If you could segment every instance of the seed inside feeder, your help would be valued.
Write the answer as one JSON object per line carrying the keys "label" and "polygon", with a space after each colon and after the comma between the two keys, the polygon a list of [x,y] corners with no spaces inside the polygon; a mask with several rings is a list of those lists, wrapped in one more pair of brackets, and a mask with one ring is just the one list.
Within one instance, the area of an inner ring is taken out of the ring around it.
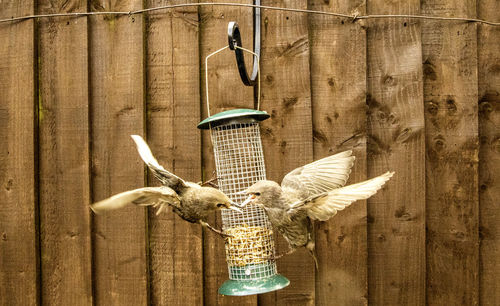
{"label": "seed inside feeder", "polygon": [[272,230],[257,226],[250,226],[243,224],[244,225],[231,228],[225,230],[227,234],[232,235],[232,237],[226,238],[226,247],[227,261],[231,267],[232,266],[242,267],[251,264],[257,264],[267,262],[273,254],[272,247],[269,242],[273,233]]}

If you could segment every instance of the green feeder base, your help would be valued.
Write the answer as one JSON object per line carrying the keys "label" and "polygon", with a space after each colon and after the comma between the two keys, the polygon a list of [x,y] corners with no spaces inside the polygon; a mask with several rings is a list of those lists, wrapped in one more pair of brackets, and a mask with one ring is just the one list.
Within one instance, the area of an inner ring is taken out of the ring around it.
{"label": "green feeder base", "polygon": [[265,293],[277,290],[284,288],[289,285],[290,281],[285,277],[281,275],[277,274],[271,277],[255,280],[228,280],[224,282],[218,291],[220,295],[238,296],[242,296]]}

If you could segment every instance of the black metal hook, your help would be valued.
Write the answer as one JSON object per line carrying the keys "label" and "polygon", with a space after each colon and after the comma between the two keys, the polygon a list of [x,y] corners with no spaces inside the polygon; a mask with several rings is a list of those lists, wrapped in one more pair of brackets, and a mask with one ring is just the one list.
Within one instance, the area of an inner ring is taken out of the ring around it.
{"label": "black metal hook", "polygon": [[[250,78],[247,72],[244,59],[244,53],[242,49],[235,48],[235,46],[242,47],[241,37],[238,24],[232,20],[228,25],[228,38],[229,48],[235,51],[236,59],[240,76],[244,84],[248,86],[254,86],[256,83],[258,72],[259,64],[257,60],[254,55],[253,66],[253,70]],[[256,7],[254,9],[254,51],[260,59],[261,28],[261,21],[260,8]],[[254,5],[260,5],[260,0],[254,0]]]}

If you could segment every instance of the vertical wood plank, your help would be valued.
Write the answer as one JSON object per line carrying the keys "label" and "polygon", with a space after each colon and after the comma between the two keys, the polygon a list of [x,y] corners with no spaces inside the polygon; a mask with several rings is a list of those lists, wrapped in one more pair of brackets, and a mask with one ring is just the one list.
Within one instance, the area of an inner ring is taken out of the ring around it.
{"label": "vertical wood plank", "polygon": [[[92,16],[90,24],[91,80],[92,156],[92,180],[93,201],[97,201],[117,193],[143,186],[145,179],[144,165],[129,134],[144,134],[144,82],[143,27],[143,15],[121,16],[100,15]],[[146,210],[132,208],[112,212],[94,217],[94,297],[97,305],[144,305],[148,303],[146,249]],[[102,1],[92,0],[91,11],[128,11],[142,8],[142,0],[112,1]]]}
{"label": "vertical wood plank", "polygon": [[[39,145],[40,234],[42,285],[42,303],[48,305],[60,304],[77,305],[88,305],[92,303],[91,251],[90,212],[88,206],[90,202],[89,167],[88,69],[87,18],[44,18],[39,20],[38,40],[39,52]],[[68,12],[85,12],[87,8],[87,1],[40,1],[36,13],[45,14]]]}
{"label": "vertical wood plank", "polygon": [[[421,44],[420,24],[414,20],[375,20],[369,24],[367,40],[368,76],[368,95],[367,102],[369,107],[368,126],[369,133],[367,146],[368,158],[368,177],[373,177],[389,170],[397,172],[384,188],[368,201],[368,246],[369,256],[368,263],[369,303],[377,305],[423,305],[425,301],[425,150]],[[390,2],[379,0],[367,1],[367,14],[419,14],[420,1]]]}
{"label": "vertical wood plank", "polygon": [[[147,20],[147,126],[148,142],[160,164],[182,178],[191,181],[199,181],[201,172],[201,145],[200,132],[196,127],[200,120],[198,29],[198,9],[195,7],[169,11],[150,13]],[[199,225],[186,222],[169,210],[157,216],[154,208],[149,211],[149,235],[151,287],[151,302],[155,305],[203,305],[203,250],[202,231]],[[154,7],[167,4],[167,1],[150,0],[147,7]],[[160,186],[158,181],[153,175],[149,175],[149,185]],[[174,2],[168,1],[168,5],[183,2],[179,0]]]}
{"label": "vertical wood plank", "polygon": [[[481,305],[500,305],[500,299],[500,249],[500,225],[499,221],[500,211],[499,201],[500,195],[500,70],[500,27],[495,27],[480,25],[478,32],[478,68],[479,100],[479,133],[480,139],[479,164],[479,189],[480,211],[480,264],[479,277],[480,281],[479,300]],[[500,2],[492,0],[480,0],[478,4],[478,18],[500,22]]]}
{"label": "vertical wood plank", "polygon": [[[37,198],[35,164],[35,120],[35,57],[34,20],[0,24],[0,104],[0,196],[2,203],[0,210],[0,305],[38,305],[38,255],[36,214]],[[0,18],[8,18],[12,16],[29,15],[34,14],[34,1],[24,0],[22,1],[9,1],[0,3]]]}
{"label": "vertical wood plank", "polygon": [[[242,43],[244,47],[251,48],[253,42],[252,37],[253,30],[252,9],[248,8],[222,7],[216,6],[208,6],[199,8],[200,16],[200,54],[202,89],[202,118],[207,118],[205,78],[205,59],[207,55],[227,45],[227,24],[231,21],[237,21],[242,35]],[[253,108],[254,103],[253,88],[245,86],[241,80],[237,68],[234,52],[226,51],[209,58],[209,78],[210,110],[212,115],[225,110],[236,108]],[[238,297],[222,296],[217,293],[219,286],[228,279],[228,270],[225,258],[224,242],[221,238],[210,231],[204,231],[204,299],[205,305],[256,305],[257,301],[256,296]],[[213,157],[213,149],[209,132],[205,131],[202,134],[203,176],[206,181],[211,178],[215,170],[215,163]],[[216,224],[221,227],[220,213],[217,213],[217,217],[210,218],[209,223]],[[248,60],[246,69],[251,69],[251,56],[245,55]],[[238,0],[237,3],[253,3],[247,0]]]}
{"label": "vertical wood plank", "polygon": [[[268,179],[280,182],[286,173],[313,160],[311,97],[310,91],[308,21],[307,15],[293,13],[270,11],[262,11],[263,28],[262,33],[262,58],[261,62],[262,96],[262,109],[271,114],[271,118],[263,122],[261,130],[265,156],[267,175]],[[314,261],[304,247],[295,253],[278,260],[278,271],[289,279],[291,283],[286,289],[263,295],[259,298],[259,303],[263,305],[315,305],[315,274]],[[307,1],[301,0],[290,0],[280,1],[271,0],[261,2],[266,5],[303,9],[307,9]],[[288,246],[284,239],[278,234],[277,245],[277,254],[288,251]]]}
{"label": "vertical wood plank", "polygon": [[[353,23],[349,20],[342,20],[324,16],[310,16],[309,17],[309,33],[311,49],[311,87],[313,118],[314,160],[345,150],[352,149],[356,159],[348,184],[361,181],[366,179],[366,32],[361,23]],[[319,263],[319,268],[316,274],[316,305],[367,305],[367,242],[366,201],[359,201],[328,221],[319,223],[316,227],[316,251]],[[365,14],[365,1],[357,2],[342,0],[327,2],[319,0],[310,0],[309,9],[350,14]]]}
{"label": "vertical wood plank", "polygon": [[[478,301],[478,158],[477,95],[477,70],[476,25],[472,23],[434,22],[429,21],[422,24],[422,41],[426,138],[426,269],[426,302],[430,305],[477,305]],[[475,18],[476,14],[476,4],[474,0],[461,2],[441,0],[429,0],[422,3],[422,14],[431,15]]]}

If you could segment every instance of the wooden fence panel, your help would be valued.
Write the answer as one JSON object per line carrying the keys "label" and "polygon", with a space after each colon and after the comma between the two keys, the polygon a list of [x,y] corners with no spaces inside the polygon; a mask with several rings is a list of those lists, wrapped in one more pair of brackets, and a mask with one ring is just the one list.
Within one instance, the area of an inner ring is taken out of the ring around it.
{"label": "wooden fence panel", "polygon": [[[109,15],[101,15],[90,18],[91,88],[92,152],[92,180],[93,200],[98,201],[117,193],[144,186],[144,165],[137,152],[136,147],[129,135],[134,134],[144,135],[144,87],[143,16],[139,15],[118,17]],[[95,302],[100,305],[148,305],[148,285],[146,251],[146,210],[133,207],[96,216],[94,220],[94,274]],[[117,2],[101,1],[91,1],[91,11],[126,11],[142,8],[142,0],[130,0]]]}
{"label": "wooden fence panel", "polygon": [[[480,265],[479,274],[480,284],[479,300],[481,305],[500,305],[500,224],[499,220],[500,212],[499,200],[500,196],[500,59],[500,27],[493,27],[480,24],[478,34],[478,63],[479,105],[479,130],[480,144],[479,159],[480,163],[479,174],[480,226]],[[483,18],[496,22],[500,22],[500,2],[492,0],[480,0],[478,4],[477,18]]]}
{"label": "wooden fence panel", "polygon": [[[309,63],[309,45],[307,19],[307,15],[285,12],[263,11],[262,16],[263,21],[261,73],[262,83],[262,109],[270,113],[271,118],[262,123],[263,144],[266,164],[267,178],[280,182],[286,173],[313,160],[312,127],[311,101]],[[315,305],[315,268],[313,259],[304,247],[295,253],[278,260],[278,272],[288,277],[291,283],[286,289],[263,295],[259,299],[259,304],[266,305]],[[281,1],[269,0],[261,3],[267,5],[307,9],[307,0],[291,0]],[[277,233],[277,254],[288,251],[288,243]]]}
{"label": "wooden fence panel", "polygon": [[[368,97],[367,102],[369,107],[368,126],[369,132],[367,148],[368,154],[368,177],[374,177],[392,169],[396,173],[387,185],[368,201],[368,245],[369,255],[368,266],[369,302],[378,305],[423,305],[425,301],[425,191],[425,148],[420,25],[416,20],[376,20],[369,24],[367,41],[368,47]],[[420,1],[390,2],[379,0],[367,1],[367,14],[419,14]]]}
{"label": "wooden fence panel", "polygon": [[[253,24],[251,8],[220,7],[200,7],[200,54],[202,90],[202,117],[207,118],[205,76],[205,59],[207,55],[227,45],[227,24],[231,21],[237,21],[240,27],[243,47],[252,48]],[[226,51],[209,58],[209,77],[210,111],[211,115],[233,108],[254,108],[254,103],[253,87],[244,86],[238,72],[234,52]],[[228,279],[227,265],[225,260],[224,241],[217,235],[210,231],[204,231],[204,301],[206,305],[257,305],[257,296],[238,297],[222,296],[217,293],[219,286]],[[202,135],[203,179],[208,180],[214,175],[215,167],[212,145],[209,132],[203,130]],[[220,212],[208,221],[212,225],[217,224],[219,228],[221,224]],[[252,57],[245,54],[247,59],[247,68],[251,68],[251,61]],[[239,0],[235,3],[253,3],[247,0]]]}
{"label": "wooden fence panel", "polygon": [[[339,152],[352,149],[356,159],[348,184],[366,180],[366,32],[361,23],[353,23],[349,20],[341,19],[333,19],[327,16],[311,16],[309,26],[311,50],[311,84],[313,119],[314,160]],[[316,228],[316,249],[320,265],[316,275],[316,305],[367,305],[367,242],[366,201],[359,201],[326,222],[321,222]],[[365,14],[365,2],[355,2],[342,0],[325,3],[321,0],[309,1],[309,9],[338,12],[348,14]]]}
{"label": "wooden fence panel", "polygon": [[[198,31],[198,9],[194,7],[167,12],[152,12],[147,18],[147,135],[148,142],[160,164],[170,171],[189,181],[200,181],[201,167],[200,132],[196,128],[200,118]],[[149,211],[149,236],[151,285],[151,303],[155,305],[203,305],[203,250],[202,231],[200,225],[186,222],[169,210],[157,216],[154,208]],[[151,0],[148,4],[148,8],[164,5],[166,1]],[[160,186],[159,181],[150,173],[148,185]],[[181,3],[185,1],[178,0],[174,3]]]}
{"label": "wooden fence panel", "polygon": [[[279,182],[287,172],[310,161],[352,148],[357,159],[348,185],[393,169],[396,174],[374,198],[356,203],[329,221],[316,225],[316,245],[320,266],[318,272],[305,248],[278,261],[278,271],[292,281],[288,288],[259,296],[239,297],[220,296],[216,290],[228,277],[222,238],[184,221],[170,211],[156,217],[154,209],[131,208],[94,216],[87,205],[117,193],[147,185],[158,186],[157,179],[147,174],[129,134],[145,135],[156,157],[167,169],[190,181],[211,179],[215,169],[209,132],[196,130],[197,123],[207,116],[203,65],[206,55],[227,45],[227,23],[234,20],[239,23],[245,47],[252,48],[252,8],[227,6],[201,6],[119,16],[110,14],[87,17],[52,17],[0,23],[0,198],[0,305],[184,305],[420,305],[465,304],[496,305],[500,303],[498,202],[500,173],[500,29],[495,26],[457,21],[435,21],[397,18],[357,20],[273,10],[262,10],[262,108],[272,116],[261,124],[268,178]],[[415,14],[472,17],[500,22],[500,4],[493,0],[359,1],[337,0],[270,0],[262,4],[352,14]],[[209,82],[212,114],[232,108],[255,108],[256,90],[241,83],[233,53],[227,50],[210,59]],[[181,3],[186,1],[144,0],[110,1],[106,0],[32,1],[0,1],[0,18],[41,13],[123,11]],[[288,246],[278,233],[277,253],[285,252]],[[220,217],[215,215],[209,223],[221,227]],[[253,57],[246,55],[248,69]]]}
{"label": "wooden fence panel", "polygon": [[[41,291],[43,304],[48,305],[62,304],[73,305],[90,305],[92,300],[91,251],[90,213],[89,160],[89,120],[87,20],[86,18],[47,18],[40,20],[38,32],[39,84],[39,185],[41,266],[43,286]],[[39,1],[37,13],[46,14],[64,12],[80,12],[88,10],[86,1]]]}
{"label": "wooden fence panel", "polygon": [[[426,251],[426,285],[427,289],[426,302],[430,305],[477,305],[478,300],[478,168],[477,87],[477,70],[476,25],[472,23],[445,23],[428,21],[422,25],[422,40],[426,134]],[[475,17],[476,5],[475,1],[458,2],[442,0],[424,1],[421,13],[428,15]]]}
{"label": "wooden fence panel", "polygon": [[[2,203],[0,210],[0,305],[37,305],[39,283],[38,265],[39,259],[36,217],[37,205],[37,187],[35,162],[36,158],[35,143],[36,126],[35,105],[35,55],[34,20],[21,22],[0,24],[0,95],[0,196]],[[34,14],[34,1],[24,0],[22,1],[4,1],[0,3],[0,18]]]}

